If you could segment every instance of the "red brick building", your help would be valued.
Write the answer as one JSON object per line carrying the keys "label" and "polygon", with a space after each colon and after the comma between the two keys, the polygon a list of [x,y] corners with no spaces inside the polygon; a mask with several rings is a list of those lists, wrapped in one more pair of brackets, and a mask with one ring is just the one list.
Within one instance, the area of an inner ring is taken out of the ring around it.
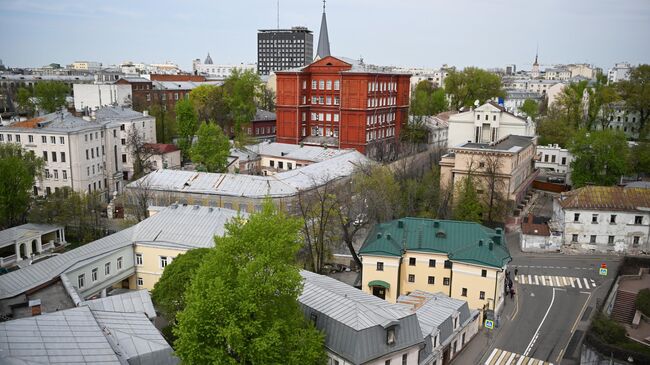
{"label": "red brick building", "polygon": [[386,71],[380,67],[368,65],[356,61],[326,56],[303,68],[276,72],[277,78],[277,93],[276,112],[277,120],[276,141],[282,143],[324,145],[337,146],[341,148],[356,148],[359,152],[372,156],[386,153],[392,148],[399,137],[402,126],[407,123],[408,117],[410,75],[401,73]]}

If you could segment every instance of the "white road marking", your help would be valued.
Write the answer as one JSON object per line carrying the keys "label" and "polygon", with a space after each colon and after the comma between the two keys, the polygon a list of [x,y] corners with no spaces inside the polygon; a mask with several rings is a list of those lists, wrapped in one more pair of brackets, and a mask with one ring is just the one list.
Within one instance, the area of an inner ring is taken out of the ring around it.
{"label": "white road marking", "polygon": [[580,278],[577,278],[576,282],[578,286],[579,289],[582,289],[581,281]]}
{"label": "white road marking", "polygon": [[572,288],[575,288],[574,279],[575,278],[571,277],[569,279],[570,284]]}
{"label": "white road marking", "polygon": [[499,350],[496,348],[495,348],[490,355],[486,361],[485,364],[490,364],[490,363],[493,358],[497,353]]}
{"label": "white road marking", "polygon": [[540,283],[543,287],[544,286],[546,285],[545,280],[545,278],[542,274]]}
{"label": "white road marking", "polygon": [[555,293],[556,289],[554,288],[553,287],[552,298],[550,304],[545,314],[536,331],[533,337],[533,338],[527,347],[523,355],[527,356],[530,351],[531,350],[535,340],[539,334],[539,332],[553,305],[555,297]]}
{"label": "white road marking", "polygon": [[496,348],[494,348],[487,360],[484,364],[487,365],[534,365],[538,364],[549,365],[553,365],[552,363],[546,362],[543,360],[531,358],[527,356],[517,353],[515,353]]}
{"label": "white road marking", "polygon": [[566,277],[562,277],[563,282],[563,286],[568,286],[567,279]]}
{"label": "white road marking", "polygon": [[529,274],[528,277],[528,281],[531,285],[532,283],[532,275]]}
{"label": "white road marking", "polygon": [[587,289],[588,289],[590,288],[588,283],[587,278],[583,278],[584,280],[586,290]]}
{"label": "white road marking", "polygon": [[513,352],[506,362],[505,365],[510,365],[516,354],[514,353]]}
{"label": "white road marking", "polygon": [[538,276],[536,275],[534,276],[535,280],[535,285],[539,285],[539,283]]}
{"label": "white road marking", "polygon": [[502,350],[502,352],[498,359],[495,363],[495,365],[500,364],[502,360],[506,355],[509,352]]}

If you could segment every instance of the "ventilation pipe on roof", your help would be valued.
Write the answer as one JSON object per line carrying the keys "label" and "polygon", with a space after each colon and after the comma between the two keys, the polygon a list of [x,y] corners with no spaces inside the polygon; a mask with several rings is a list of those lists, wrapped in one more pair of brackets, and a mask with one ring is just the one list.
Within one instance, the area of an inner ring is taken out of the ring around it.
{"label": "ventilation pipe on roof", "polygon": [[391,235],[389,232],[386,236],[387,241],[388,240],[391,240]]}
{"label": "ventilation pipe on roof", "polygon": [[438,228],[440,225],[439,221],[435,220],[434,219],[433,226],[434,228]]}
{"label": "ventilation pipe on roof", "polygon": [[479,240],[478,243],[479,247],[483,246],[483,240]]}
{"label": "ventilation pipe on roof", "polygon": [[490,251],[493,250],[493,241],[489,241],[489,249]]}

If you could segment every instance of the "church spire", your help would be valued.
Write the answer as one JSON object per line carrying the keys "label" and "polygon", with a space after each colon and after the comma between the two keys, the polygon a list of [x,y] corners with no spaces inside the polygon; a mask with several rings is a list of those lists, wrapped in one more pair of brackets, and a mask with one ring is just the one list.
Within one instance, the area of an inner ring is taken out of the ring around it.
{"label": "church spire", "polygon": [[330,55],[330,49],[328,33],[327,25],[325,8],[326,4],[326,0],[323,0],[323,10],[319,38],[317,50],[316,59],[320,59]]}

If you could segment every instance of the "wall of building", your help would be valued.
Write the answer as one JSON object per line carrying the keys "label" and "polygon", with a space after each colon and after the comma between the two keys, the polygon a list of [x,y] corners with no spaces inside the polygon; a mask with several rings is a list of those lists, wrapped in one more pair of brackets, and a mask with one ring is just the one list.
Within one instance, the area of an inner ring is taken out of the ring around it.
{"label": "wall of building", "polygon": [[567,149],[560,148],[556,143],[556,145],[542,146],[537,146],[536,149],[537,154],[541,154],[540,159],[535,162],[535,167],[541,169],[548,169],[556,172],[565,173],[569,171],[571,162],[573,161],[573,157]]}
{"label": "wall of building", "polygon": [[[370,281],[377,280],[381,280],[386,282],[391,286],[386,291],[385,300],[395,303],[399,294],[398,290],[399,284],[398,274],[400,270],[400,258],[389,256],[363,256],[362,259],[362,290],[367,293],[373,294],[373,289],[368,285]],[[377,263],[379,262],[383,263],[383,271],[377,270]]]}
{"label": "wall of building", "polygon": [[[142,254],[142,265],[135,265],[135,278],[136,276],[135,286],[131,289],[143,289],[152,290],[155,284],[160,278],[164,269],[161,265],[161,257],[167,257],[167,264],[170,264],[176,256],[185,252],[188,250],[182,249],[158,247],[140,244],[136,244],[133,250],[133,260],[136,260],[136,254]],[[142,285],[138,285],[138,278],[142,278]]]}
{"label": "wall of building", "polygon": [[131,85],[105,84],[74,84],[73,88],[74,104],[76,110],[81,111],[87,108],[91,110],[97,108],[104,106],[113,105],[123,106],[132,104],[132,96]]}
{"label": "wall of building", "polygon": [[[503,293],[503,289],[499,291],[498,278],[501,270],[486,266],[472,265],[454,261],[453,265],[451,295],[452,298],[464,300],[468,302],[469,308],[476,309],[482,309],[488,305],[490,309],[494,309],[502,301]],[[467,289],[467,295],[463,296],[463,289]],[[480,299],[481,292],[484,292],[484,299]],[[485,269],[485,278],[481,275]]]}
{"label": "wall of building", "polygon": [[[586,249],[590,249],[602,252],[613,251],[622,252],[634,249],[648,249],[648,236],[650,229],[650,212],[631,212],[584,210],[564,209],[563,221],[564,233],[564,244],[569,244]],[[642,218],[642,224],[634,224],[637,216]],[[634,237],[639,237],[639,245],[634,246]],[[610,223],[611,215],[616,215],[615,223]],[[596,215],[596,222],[592,223],[593,216]],[[579,214],[578,221],[575,220],[575,214]],[[613,243],[610,243],[610,236],[613,236]],[[555,221],[560,217],[554,217]]]}
{"label": "wall of building", "polygon": [[[98,293],[103,289],[110,287],[114,284],[126,279],[133,274],[134,261],[133,251],[133,247],[129,245],[113,252],[97,260],[85,263],[81,268],[65,273],[73,286],[78,292],[83,299]],[[84,275],[84,286],[79,288],[79,276]],[[105,265],[110,263],[110,272],[107,276],[105,273]],[[92,273],[94,269],[97,269],[97,280],[93,281]],[[118,269],[118,258],[122,258],[122,264],[121,269]]]}

